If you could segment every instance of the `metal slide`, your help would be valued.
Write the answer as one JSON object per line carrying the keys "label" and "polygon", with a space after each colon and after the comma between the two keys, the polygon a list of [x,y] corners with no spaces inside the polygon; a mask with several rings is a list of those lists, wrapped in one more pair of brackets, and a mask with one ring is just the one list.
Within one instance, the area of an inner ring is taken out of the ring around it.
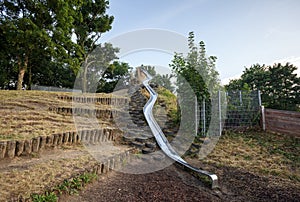
{"label": "metal slide", "polygon": [[218,177],[214,174],[207,172],[209,171],[202,170],[192,166],[182,159],[172,147],[166,138],[160,127],[153,117],[152,110],[155,103],[157,99],[158,95],[154,90],[150,87],[149,82],[152,78],[152,77],[147,71],[143,70],[142,70],[145,74],[147,77],[147,79],[143,81],[143,84],[149,92],[150,94],[150,98],[144,107],[143,110],[144,115],[153,134],[159,146],[166,155],[181,165],[185,168],[186,168],[193,172],[193,173],[207,176],[211,179],[212,185],[212,189],[217,188],[218,188]]}

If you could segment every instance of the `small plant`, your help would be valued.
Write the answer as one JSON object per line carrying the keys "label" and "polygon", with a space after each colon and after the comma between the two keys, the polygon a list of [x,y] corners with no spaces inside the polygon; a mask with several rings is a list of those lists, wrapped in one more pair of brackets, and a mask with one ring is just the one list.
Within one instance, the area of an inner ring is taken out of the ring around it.
{"label": "small plant", "polygon": [[85,173],[81,175],[80,174],[79,179],[81,179],[81,181],[85,184],[90,182],[98,177],[96,173]]}
{"label": "small plant", "polygon": [[86,184],[92,181],[97,178],[97,174],[95,173],[84,173],[77,177],[73,178],[70,180],[64,180],[62,184],[58,185],[54,190],[58,192],[60,195],[64,193],[71,194],[77,194],[80,189]]}
{"label": "small plant", "polygon": [[61,184],[60,186],[59,184],[55,190],[57,190],[59,193],[60,194],[64,193],[62,192],[67,192],[68,190],[68,189],[65,185]]}
{"label": "small plant", "polygon": [[32,198],[33,202],[54,202],[58,201],[58,198],[55,193],[51,192],[52,193],[47,192],[43,195],[35,194],[32,195]]}

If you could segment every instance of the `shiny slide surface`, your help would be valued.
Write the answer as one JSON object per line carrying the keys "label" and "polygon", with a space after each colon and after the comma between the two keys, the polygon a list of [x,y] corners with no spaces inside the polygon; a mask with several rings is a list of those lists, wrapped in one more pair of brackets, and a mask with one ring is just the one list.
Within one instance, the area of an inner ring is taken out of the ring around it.
{"label": "shiny slide surface", "polygon": [[218,177],[214,174],[207,172],[209,171],[202,170],[192,166],[182,159],[172,147],[165,136],[157,122],[155,120],[153,116],[152,111],[154,105],[157,99],[158,95],[154,90],[150,87],[149,82],[152,78],[152,77],[147,71],[143,70],[142,69],[143,73],[148,77],[143,82],[143,84],[146,88],[150,94],[150,98],[144,107],[143,110],[144,115],[149,126],[159,146],[162,150],[167,156],[181,165],[185,168],[191,171],[196,174],[204,175],[210,178],[212,187],[212,189],[220,187],[218,185]]}

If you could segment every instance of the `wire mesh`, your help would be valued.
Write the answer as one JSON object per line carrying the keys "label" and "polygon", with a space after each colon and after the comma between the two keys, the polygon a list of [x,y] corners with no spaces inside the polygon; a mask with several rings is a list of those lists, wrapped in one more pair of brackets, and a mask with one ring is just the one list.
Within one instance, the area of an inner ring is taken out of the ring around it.
{"label": "wire mesh", "polygon": [[212,95],[209,99],[197,100],[195,106],[197,111],[198,135],[203,136],[208,136],[221,134],[222,130],[244,130],[259,125],[260,115],[260,95],[259,91],[234,91],[228,92],[220,91]]}

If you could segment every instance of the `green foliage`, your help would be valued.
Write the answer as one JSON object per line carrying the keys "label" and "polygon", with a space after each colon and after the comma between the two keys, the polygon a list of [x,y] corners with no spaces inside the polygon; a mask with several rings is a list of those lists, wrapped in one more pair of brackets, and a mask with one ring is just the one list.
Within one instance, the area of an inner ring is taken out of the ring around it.
{"label": "green foliage", "polygon": [[204,97],[208,98],[210,93],[220,89],[220,81],[218,77],[218,73],[215,69],[216,56],[211,56],[207,57],[206,54],[205,45],[202,40],[199,44],[199,48],[195,46],[194,37],[194,33],[190,31],[189,36],[189,52],[186,58],[181,54],[176,53],[170,65],[174,73],[178,76],[177,81],[178,89],[178,93],[182,93],[184,83],[186,80],[197,96],[201,101]]}
{"label": "green foliage", "polygon": [[147,66],[141,65],[141,68],[146,70],[151,76],[155,76],[157,74],[154,66],[146,65]]}
{"label": "green foliage", "polygon": [[119,90],[125,88],[129,83],[131,68],[128,63],[127,63],[115,61],[113,63],[109,65],[107,69],[104,71],[103,76],[100,80],[99,83],[98,87],[97,92],[101,92],[110,93],[114,91],[115,90]]}
{"label": "green foliage", "polygon": [[58,201],[58,196],[54,193],[57,192],[60,194],[66,193],[69,194],[76,194],[81,188],[85,186],[85,184],[89,183],[94,180],[98,177],[96,173],[84,173],[77,177],[73,178],[70,180],[64,180],[63,183],[54,188],[53,192],[45,192],[47,193],[41,195],[37,194],[33,194],[31,197],[33,202],[54,202]]}
{"label": "green foliage", "polygon": [[[7,87],[9,82],[17,83],[17,89],[20,90],[25,82],[29,86],[37,80],[41,83],[42,78],[49,78],[46,83],[58,86],[63,85],[69,86],[70,81],[73,81],[78,71],[80,66],[86,59],[88,54],[96,48],[96,42],[100,38],[101,34],[111,29],[113,17],[105,14],[109,2],[105,0],[67,0],[63,1],[55,0],[38,1],[32,0],[5,0],[0,3],[0,31],[1,45],[0,56],[1,73],[8,69],[7,74],[1,74],[0,81],[1,88]],[[58,73],[70,75],[70,79],[64,83],[64,76],[56,77]],[[26,79],[24,80],[25,75],[27,75]],[[55,79],[60,81],[54,82]]]}
{"label": "green foliage", "polygon": [[110,68],[110,64],[113,60],[117,59],[116,53],[118,53],[119,49],[112,46],[112,44],[108,43],[103,43],[105,44],[100,44],[96,47],[94,51],[92,52],[86,57],[81,69],[80,70],[78,74],[78,78],[76,81],[75,88],[80,89],[84,92],[96,92],[99,81],[99,80],[104,79],[105,75],[104,75],[108,68]]}
{"label": "green foliage", "polygon": [[[194,107],[195,105],[195,95],[197,98],[197,102],[200,107],[203,99],[209,101],[211,95],[219,90],[220,86],[220,81],[218,77],[218,73],[215,69],[216,56],[211,56],[207,57],[206,54],[205,45],[203,41],[200,41],[198,48],[195,44],[194,37],[194,33],[190,31],[188,40],[189,48],[189,54],[185,57],[180,53],[176,53],[170,65],[172,69],[174,74],[177,75],[176,86],[177,84],[177,93],[179,98],[179,102],[182,103],[181,108],[182,113],[181,114],[187,118],[191,119],[191,115],[195,113]],[[186,128],[194,128],[195,124],[193,120],[189,120]],[[207,113],[211,113],[208,110]],[[206,121],[209,123],[209,120]]]}
{"label": "green foliage", "polygon": [[77,177],[73,178],[70,180],[64,180],[64,182],[62,184],[58,185],[56,189],[60,194],[65,193],[72,194],[76,193],[83,187],[88,183],[92,181],[97,178],[97,175],[94,173],[85,173]]}
{"label": "green foliage", "polygon": [[167,74],[164,75],[156,74],[154,78],[151,81],[151,83],[155,83],[171,91],[172,92],[173,92],[175,88],[174,87],[171,82],[171,78],[174,76]]}
{"label": "green foliage", "polygon": [[233,80],[225,87],[229,91],[234,90],[238,90],[242,89],[246,86],[251,90],[260,90],[261,92],[262,103],[265,107],[277,109],[288,110],[299,110],[300,98],[300,79],[295,72],[298,68],[291,64],[287,63],[283,65],[279,63],[272,66],[268,66],[256,64],[250,67],[245,69],[240,79]]}
{"label": "green foliage", "polygon": [[58,198],[55,193],[51,192],[52,193],[47,192],[43,195],[36,194],[32,195],[32,201],[35,202],[54,202],[58,201]]}
{"label": "green foliage", "polygon": [[172,84],[171,79],[174,76],[172,75],[166,74],[162,75],[156,72],[156,70],[154,66],[146,65],[148,66],[141,65],[140,69],[141,68],[144,69],[154,78],[151,81],[151,83],[154,83],[163,87],[173,92],[175,88]]}

